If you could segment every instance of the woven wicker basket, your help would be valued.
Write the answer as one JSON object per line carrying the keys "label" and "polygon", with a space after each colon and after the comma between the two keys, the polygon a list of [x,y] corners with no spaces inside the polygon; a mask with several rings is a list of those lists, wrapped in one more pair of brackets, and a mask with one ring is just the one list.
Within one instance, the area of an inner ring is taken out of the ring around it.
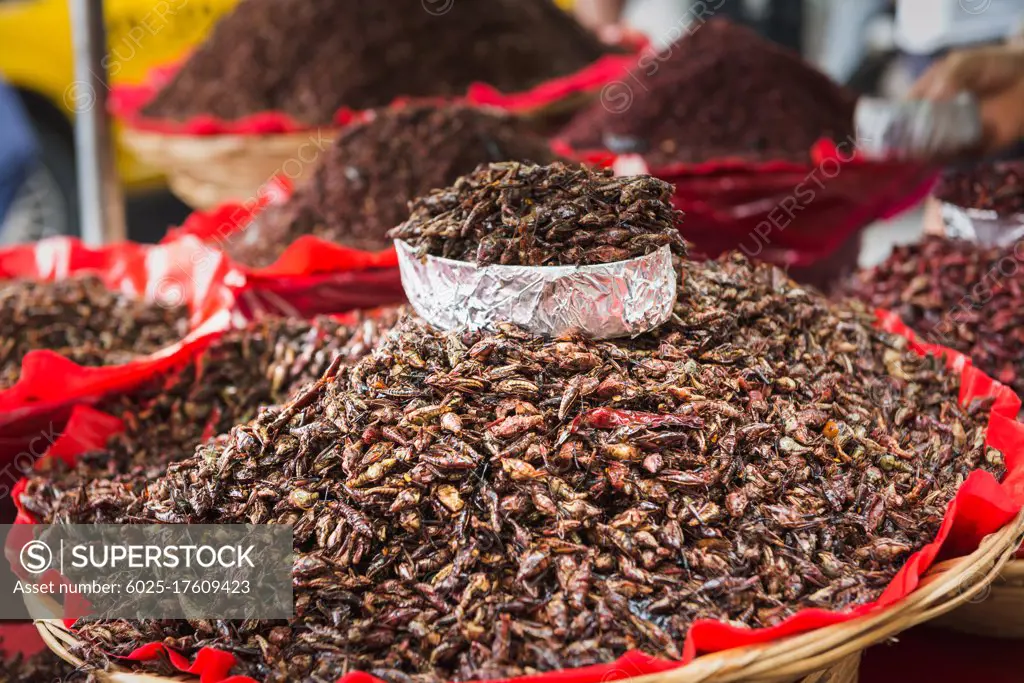
{"label": "woven wicker basket", "polygon": [[937,620],[936,625],[960,632],[989,637],[1015,639],[1024,639],[1024,560],[1014,559],[1006,564],[1000,576],[976,599],[968,602]]}
{"label": "woven wicker basket", "polygon": [[[121,135],[127,148],[143,162],[160,170],[166,175],[172,192],[195,209],[210,209],[229,201],[241,202],[253,198],[259,189],[276,174],[283,172],[294,185],[307,177],[317,165],[319,157],[340,132],[337,128],[324,128],[284,134],[254,135],[189,135],[161,133],[126,127]],[[577,111],[593,102],[597,95],[593,92],[579,92],[552,103],[519,114],[529,121],[537,132],[546,136],[560,129]]]}
{"label": "woven wicker basket", "polygon": [[163,171],[173,192],[193,208],[209,209],[229,201],[241,202],[254,198],[260,188],[276,175],[283,173],[294,183],[303,180],[316,166],[316,162],[337,135],[336,129],[318,129],[295,133],[268,135],[219,135],[205,136],[173,135],[126,128],[122,137],[128,149],[146,163]]}
{"label": "woven wicker basket", "polygon": [[[802,683],[858,683],[861,651],[843,657],[826,668],[798,679],[788,679]],[[48,646],[63,659],[76,667],[81,666],[82,662],[70,654],[67,649],[74,646],[76,639],[57,622],[38,621],[37,627]],[[169,677],[124,671],[95,672],[100,683],[194,683],[195,677],[183,676]],[[680,683],[684,681],[754,680],[753,679],[717,678],[679,678],[670,675],[680,670],[627,679],[621,683]]]}
{"label": "woven wicker basket", "polygon": [[[863,617],[762,645],[739,648],[701,656],[685,667],[629,679],[628,683],[776,683],[798,681],[805,683],[844,683],[855,681],[860,654],[864,649],[909,628],[932,620],[981,596],[1001,572],[1024,538],[1024,511],[1013,522],[985,539],[973,554],[935,564],[923,578],[917,589],[896,604]],[[36,624],[43,638],[55,653],[76,666],[83,664],[68,650],[76,645],[76,639],[59,620],[37,620]],[[100,674],[100,680],[112,683],[168,683],[177,679],[153,676],[143,676],[116,669]]]}

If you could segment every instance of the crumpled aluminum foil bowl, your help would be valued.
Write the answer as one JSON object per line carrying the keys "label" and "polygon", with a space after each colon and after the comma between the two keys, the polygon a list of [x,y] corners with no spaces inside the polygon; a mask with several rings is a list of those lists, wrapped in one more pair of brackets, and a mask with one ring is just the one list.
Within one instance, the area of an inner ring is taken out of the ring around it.
{"label": "crumpled aluminum foil bowl", "polygon": [[537,267],[494,265],[479,266],[473,263],[430,256],[418,258],[414,247],[397,239],[395,243],[403,287],[412,306],[427,322],[441,329],[493,330],[498,323],[511,322],[534,334],[550,337],[578,334],[595,339],[634,337],[658,327],[671,317],[676,297],[676,279],[670,247],[664,246],[648,255],[624,261],[598,265]]}

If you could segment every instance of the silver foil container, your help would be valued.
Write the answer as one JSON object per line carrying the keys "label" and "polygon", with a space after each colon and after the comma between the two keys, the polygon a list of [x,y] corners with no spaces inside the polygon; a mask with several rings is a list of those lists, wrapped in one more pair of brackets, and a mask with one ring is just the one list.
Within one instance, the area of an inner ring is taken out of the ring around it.
{"label": "silver foil container", "polygon": [[858,150],[868,157],[878,159],[928,159],[950,157],[975,148],[981,141],[983,132],[978,102],[972,95],[964,94],[952,100],[936,102],[926,101],[899,101],[865,97],[858,99],[855,115]]}
{"label": "silver foil container", "polygon": [[670,247],[665,246],[648,255],[624,261],[598,265],[537,267],[494,265],[479,266],[473,263],[430,256],[418,258],[413,247],[396,239],[395,244],[404,291],[416,312],[429,323],[441,329],[493,330],[498,323],[511,322],[534,334],[551,337],[577,333],[595,339],[634,337],[658,327],[671,317],[676,297],[676,279]]}
{"label": "silver foil container", "polygon": [[941,217],[946,237],[966,240],[986,246],[1007,247],[1014,245],[1024,237],[1024,214],[1001,216],[994,211],[965,208],[944,202],[941,206]]}

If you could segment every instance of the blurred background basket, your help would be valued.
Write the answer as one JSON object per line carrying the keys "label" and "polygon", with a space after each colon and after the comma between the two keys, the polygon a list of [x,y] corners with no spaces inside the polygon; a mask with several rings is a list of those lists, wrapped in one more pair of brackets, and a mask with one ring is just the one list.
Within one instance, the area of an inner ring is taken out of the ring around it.
{"label": "blurred background basket", "polygon": [[1014,559],[1006,564],[1000,576],[981,594],[982,600],[970,601],[937,620],[937,624],[945,628],[969,634],[996,638],[1017,639],[1024,639],[1024,559]]}
{"label": "blurred background basket", "polygon": [[126,128],[123,135],[124,143],[139,159],[164,171],[173,194],[194,208],[207,209],[229,201],[241,202],[255,198],[262,188],[277,175],[283,174],[293,182],[299,182],[314,170],[317,158],[332,142],[337,133],[334,129],[315,129],[299,132],[263,135],[218,135],[202,136],[180,135]]}

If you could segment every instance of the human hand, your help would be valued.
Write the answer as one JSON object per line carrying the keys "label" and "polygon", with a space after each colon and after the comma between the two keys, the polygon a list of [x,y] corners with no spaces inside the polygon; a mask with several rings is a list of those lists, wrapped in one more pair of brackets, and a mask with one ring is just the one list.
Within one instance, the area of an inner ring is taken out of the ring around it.
{"label": "human hand", "polygon": [[965,91],[973,94],[979,102],[984,133],[984,146],[986,151],[992,151],[1015,143],[1024,138],[1024,45],[1009,44],[1004,46],[985,47],[954,52],[930,68],[913,87],[910,94],[912,99],[948,100]]}

